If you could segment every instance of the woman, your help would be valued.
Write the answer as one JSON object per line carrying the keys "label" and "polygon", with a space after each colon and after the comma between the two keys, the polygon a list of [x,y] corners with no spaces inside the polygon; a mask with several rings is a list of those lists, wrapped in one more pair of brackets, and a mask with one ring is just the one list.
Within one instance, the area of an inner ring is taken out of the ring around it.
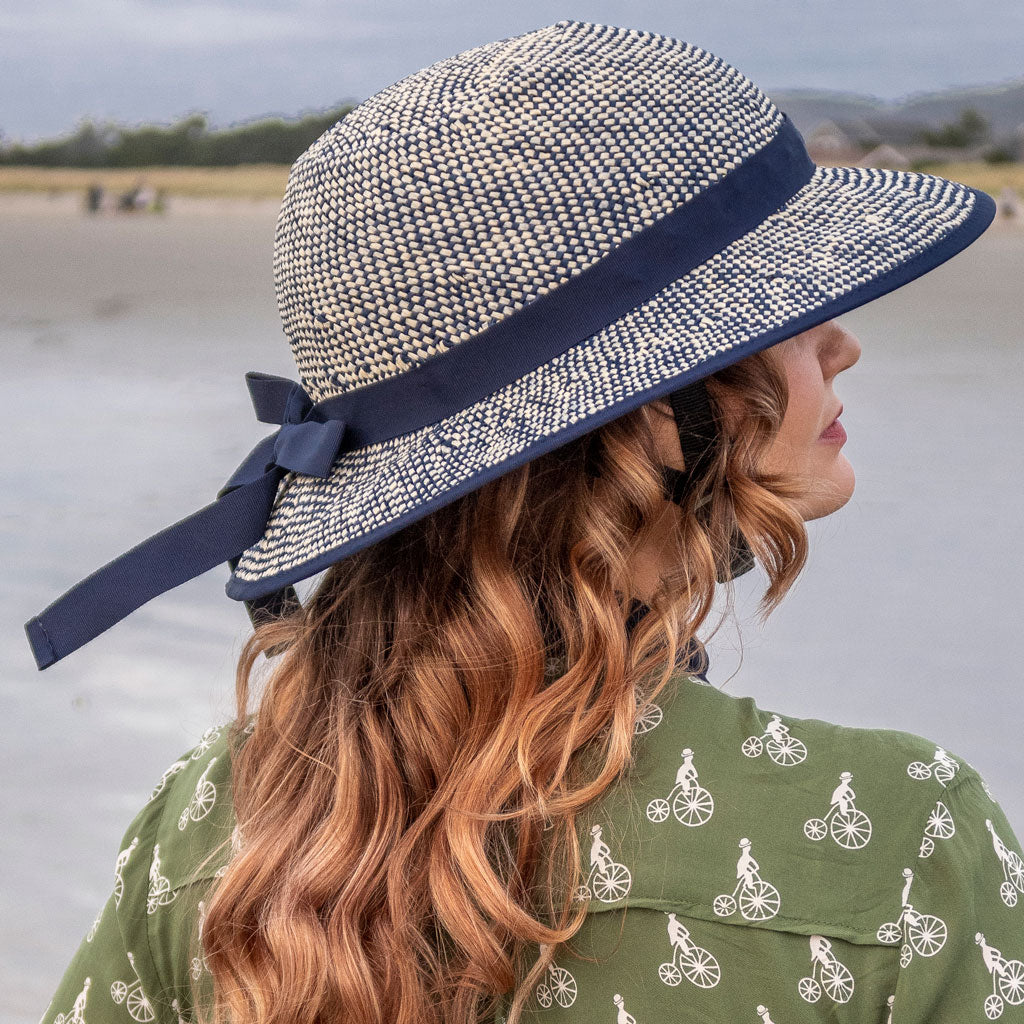
{"label": "woman", "polygon": [[[247,602],[257,624],[237,667],[237,716],[171,765],[123,837],[113,893],[68,969],[44,1021],[418,1022],[495,1020],[948,1022],[997,1017],[1024,1002],[1024,866],[1019,843],[976,770],[915,734],[857,729],[774,714],[711,687],[700,640],[717,587],[760,562],[768,576],[764,614],[781,602],[807,558],[805,522],[840,509],[854,489],[833,381],[860,356],[859,342],[835,317],[928,271],[975,240],[995,214],[989,196],[924,174],[813,166],[789,120],[742,74],[701,48],[655,34],[569,20],[464,52],[414,74],[359,105],[295,163],[279,221],[274,256],[279,305],[304,384],[249,374],[258,418],[282,425],[234,474],[215,502],[92,575],[26,626],[41,668],[66,655],[154,595],[227,558],[230,596]],[[289,585],[327,569],[303,607]]]}

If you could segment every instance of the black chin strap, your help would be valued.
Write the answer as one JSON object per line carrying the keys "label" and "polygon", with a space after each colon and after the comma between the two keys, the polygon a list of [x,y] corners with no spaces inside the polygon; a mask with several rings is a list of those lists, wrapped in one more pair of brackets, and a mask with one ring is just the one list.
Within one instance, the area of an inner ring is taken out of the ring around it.
{"label": "black chin strap", "polygon": [[[668,394],[677,427],[685,466],[683,471],[667,465],[661,465],[668,496],[677,504],[683,504],[685,497],[693,483],[705,474],[714,456],[718,435],[718,428],[703,379],[699,379]],[[729,574],[718,573],[718,582],[725,582],[745,573],[754,567],[755,559],[741,532],[737,529],[733,532]]]}
{"label": "black chin strap", "polygon": [[710,466],[718,437],[718,429],[703,379],[671,392],[668,396],[676,423],[685,467],[682,471],[669,466],[663,466],[664,475],[671,480],[671,499],[679,504],[691,482],[701,478]]}

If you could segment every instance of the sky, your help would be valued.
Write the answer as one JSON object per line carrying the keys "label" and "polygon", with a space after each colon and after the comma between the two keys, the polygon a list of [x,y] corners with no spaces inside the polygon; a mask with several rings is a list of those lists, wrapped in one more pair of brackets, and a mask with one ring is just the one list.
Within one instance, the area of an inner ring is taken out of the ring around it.
{"label": "sky", "polygon": [[845,91],[892,100],[951,87],[995,84],[1024,77],[1024,2],[1016,0],[918,0],[591,0],[584,2],[457,0],[70,0],[3,0],[0,14],[0,139],[28,142],[69,132],[83,119],[166,123],[198,110],[219,127],[273,113],[288,116],[361,100],[412,72],[462,50],[569,18],[660,32],[699,45],[737,67],[765,91],[805,88]]}

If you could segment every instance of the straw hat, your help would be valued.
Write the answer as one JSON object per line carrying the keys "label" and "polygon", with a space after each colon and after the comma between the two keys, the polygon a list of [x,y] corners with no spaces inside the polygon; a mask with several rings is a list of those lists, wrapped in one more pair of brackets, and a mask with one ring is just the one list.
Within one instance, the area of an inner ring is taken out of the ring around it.
{"label": "straw hat", "polygon": [[158,594],[227,560],[233,570],[225,592],[253,608],[279,612],[295,598],[289,587],[485,483],[651,400],[689,389],[712,372],[882,295],[929,271],[969,245],[992,221],[996,205],[987,194],[929,174],[859,167],[818,167],[788,116],[736,68],[691,42],[649,32],[567,19],[523,34],[477,46],[408,75],[358,105],[303,153],[292,168],[275,232],[274,265],[278,304],[301,383],[252,371],[247,378],[258,420],[282,425],[251,453],[212,503],[95,572],[25,625],[39,668],[52,664]]}

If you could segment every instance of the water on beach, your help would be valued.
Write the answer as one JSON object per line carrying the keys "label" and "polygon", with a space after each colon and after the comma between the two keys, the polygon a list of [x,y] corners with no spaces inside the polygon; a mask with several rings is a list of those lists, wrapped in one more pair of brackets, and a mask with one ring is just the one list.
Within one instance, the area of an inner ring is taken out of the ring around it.
{"label": "water on beach", "polygon": [[[1,702],[6,767],[0,859],[0,1023],[38,1021],[66,964],[113,885],[113,865],[123,831],[168,764],[231,713],[234,663],[249,626],[243,606],[225,597],[226,565],[161,596],[65,660],[38,673],[23,632],[23,623],[99,565],[209,501],[268,427],[255,421],[243,377],[250,368],[295,378],[295,368],[277,316],[270,263],[276,203],[171,203],[166,216],[86,217],[65,200],[5,199],[0,221],[0,342],[3,364],[0,386],[8,432],[0,472],[7,500],[0,518],[0,561],[6,569],[0,600]],[[858,487],[850,503],[831,517],[810,523],[811,557],[795,588],[763,628],[753,616],[766,577],[758,569],[736,581],[737,628],[725,625],[710,642],[711,682],[781,714],[914,732],[933,739],[980,770],[1020,836],[1024,836],[1021,729],[1024,718],[1024,571],[1018,533],[1024,507],[1024,446],[1019,415],[1024,402],[1024,230],[997,223],[976,245],[923,278],[840,318],[863,342],[862,360],[835,381]]]}

